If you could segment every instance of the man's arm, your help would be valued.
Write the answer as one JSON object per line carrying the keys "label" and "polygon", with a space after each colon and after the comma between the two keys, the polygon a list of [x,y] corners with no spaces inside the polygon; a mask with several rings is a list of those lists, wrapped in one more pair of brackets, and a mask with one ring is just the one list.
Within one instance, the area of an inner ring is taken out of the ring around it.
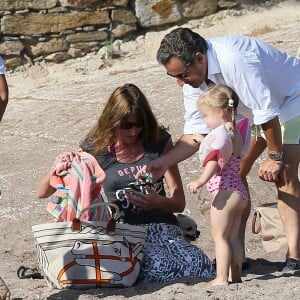
{"label": "man's arm", "polygon": [[166,165],[169,167],[188,158],[194,154],[199,148],[201,142],[204,137],[204,135],[198,134],[185,134],[181,136],[181,137],[177,142],[173,148],[162,156],[162,157],[165,161]]}
{"label": "man's arm", "polygon": [[148,164],[146,170],[154,178],[161,178],[167,169],[179,162],[182,161],[191,156],[198,150],[201,142],[205,135],[197,134],[186,134],[181,136],[181,137],[172,149],[165,153],[161,156]]}
{"label": "man's arm", "polygon": [[1,121],[3,116],[6,109],[6,108],[8,101],[8,87],[6,79],[4,74],[1,74],[0,77],[0,121]]}
{"label": "man's arm", "polygon": [[[267,144],[268,152],[268,156],[266,160],[260,165],[259,175],[263,180],[270,181],[278,181],[278,177],[280,170],[283,165],[283,162],[281,158],[283,150],[282,141],[281,129],[280,124],[278,117],[275,118],[261,125],[265,135]],[[273,155],[273,160],[272,158]]]}

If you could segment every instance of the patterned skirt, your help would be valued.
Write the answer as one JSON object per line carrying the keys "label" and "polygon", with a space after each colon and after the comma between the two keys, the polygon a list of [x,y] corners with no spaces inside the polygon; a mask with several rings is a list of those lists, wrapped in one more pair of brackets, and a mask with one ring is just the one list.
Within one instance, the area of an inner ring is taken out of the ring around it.
{"label": "patterned skirt", "polygon": [[208,256],[200,249],[194,245],[189,244],[185,239],[182,232],[178,226],[161,223],[159,224],[147,224],[147,237],[145,243],[145,254],[140,275],[139,278],[140,282],[152,282],[165,283],[184,277],[193,277],[210,279],[215,277],[214,269]]}

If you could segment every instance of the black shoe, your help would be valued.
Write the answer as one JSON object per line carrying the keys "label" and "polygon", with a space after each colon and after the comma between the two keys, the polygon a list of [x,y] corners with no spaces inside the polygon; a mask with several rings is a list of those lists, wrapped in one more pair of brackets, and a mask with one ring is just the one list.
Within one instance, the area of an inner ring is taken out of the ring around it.
{"label": "black shoe", "polygon": [[290,258],[288,259],[287,260],[285,265],[282,269],[282,272],[286,273],[290,273],[296,271],[300,269],[300,261],[296,259]]}

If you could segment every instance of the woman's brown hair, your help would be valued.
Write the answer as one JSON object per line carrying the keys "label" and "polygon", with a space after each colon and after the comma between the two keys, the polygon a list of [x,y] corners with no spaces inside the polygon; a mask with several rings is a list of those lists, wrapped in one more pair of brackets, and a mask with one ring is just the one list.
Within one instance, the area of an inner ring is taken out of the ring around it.
{"label": "woman's brown hair", "polygon": [[140,134],[143,140],[145,146],[157,143],[159,141],[161,130],[145,96],[137,86],[133,84],[126,84],[117,88],[116,88],[109,98],[95,126],[88,133],[85,140],[88,144],[92,146],[92,151],[95,156],[102,150],[108,147],[111,143],[113,139],[115,129],[120,126],[121,122],[125,120],[132,114],[135,114],[137,118],[137,122],[143,126],[143,130]]}

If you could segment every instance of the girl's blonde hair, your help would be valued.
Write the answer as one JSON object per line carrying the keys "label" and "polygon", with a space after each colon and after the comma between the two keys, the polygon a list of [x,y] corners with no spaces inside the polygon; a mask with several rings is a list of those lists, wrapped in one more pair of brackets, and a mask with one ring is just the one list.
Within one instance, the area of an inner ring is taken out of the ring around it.
{"label": "girl's blonde hair", "polygon": [[120,126],[121,122],[125,120],[132,114],[135,114],[137,118],[137,122],[142,125],[143,130],[141,131],[140,136],[143,140],[145,146],[157,143],[159,140],[161,132],[161,128],[158,123],[145,96],[139,88],[133,84],[126,84],[117,88],[116,88],[109,98],[98,120],[97,124],[90,130],[85,139],[92,147],[92,154],[96,155],[111,144],[113,139],[115,129]]}
{"label": "girl's blonde hair", "polygon": [[222,84],[218,84],[210,87],[200,96],[198,103],[198,109],[200,109],[200,106],[204,104],[209,106],[212,108],[217,108],[226,109],[231,113],[232,119],[232,120],[235,124],[235,116],[236,112],[239,102],[239,98],[237,94],[231,88],[227,86]]}

